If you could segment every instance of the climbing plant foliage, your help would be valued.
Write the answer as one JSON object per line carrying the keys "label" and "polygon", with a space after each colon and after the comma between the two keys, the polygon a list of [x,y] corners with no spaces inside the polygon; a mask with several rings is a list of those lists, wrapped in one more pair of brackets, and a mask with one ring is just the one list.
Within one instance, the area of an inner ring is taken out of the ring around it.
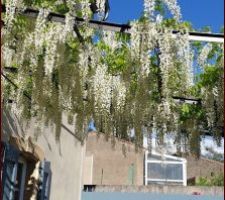
{"label": "climbing plant foliage", "polygon": [[[223,58],[224,50],[222,45],[216,44],[190,43],[188,39],[188,33],[191,28],[190,24],[181,21],[182,17],[179,6],[176,0],[144,0],[144,14],[142,18],[130,23],[132,27],[129,34],[90,28],[87,21],[93,17],[91,6],[94,2],[100,14],[104,13],[105,0],[92,1],[88,0],[4,0],[6,8],[4,15],[3,40],[2,47],[3,51],[4,67],[14,67],[18,69],[18,74],[8,73],[6,75],[20,87],[16,90],[8,81],[4,80],[4,99],[13,99],[16,103],[7,105],[20,119],[27,121],[35,117],[37,123],[43,123],[55,126],[57,140],[60,139],[62,116],[67,115],[69,124],[74,124],[76,134],[83,140],[89,121],[94,120],[98,131],[103,132],[108,136],[112,135],[125,139],[129,139],[131,130],[134,129],[135,134],[134,138],[137,146],[142,145],[143,135],[143,130],[146,126],[149,133],[156,130],[159,143],[163,145],[164,134],[171,132],[176,135],[176,144],[178,148],[184,139],[188,141],[193,152],[199,152],[200,133],[202,129],[211,130],[218,135],[223,122]],[[202,104],[192,105],[175,103],[173,96],[202,98]],[[52,22],[47,19],[50,12],[56,12],[65,15],[65,24]],[[21,14],[28,7],[38,9],[39,13],[37,19],[25,17]],[[84,18],[84,23],[78,26],[79,34],[74,29],[76,16]],[[200,66],[201,74],[196,76],[194,70],[196,66]],[[166,12],[170,12],[172,18],[164,18]],[[179,31],[176,36],[171,32],[175,29]],[[30,98],[23,94],[29,94]]]}

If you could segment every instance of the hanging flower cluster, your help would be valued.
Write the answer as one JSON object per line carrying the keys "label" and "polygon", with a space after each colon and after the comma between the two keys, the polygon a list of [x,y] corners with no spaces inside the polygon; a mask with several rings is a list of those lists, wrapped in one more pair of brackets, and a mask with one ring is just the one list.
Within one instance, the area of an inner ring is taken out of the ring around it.
{"label": "hanging flower cluster", "polygon": [[7,24],[7,29],[11,29],[11,28],[13,24],[14,23],[16,10],[18,11],[19,10],[24,9],[24,5],[22,0],[7,0],[5,1],[6,11],[5,20],[5,24]]}
{"label": "hanging flower cluster", "polygon": [[110,47],[113,51],[116,50],[116,49],[121,47],[121,44],[117,42],[119,41],[116,40],[116,37],[115,32],[109,31],[103,31],[102,34],[102,39],[105,44]]}
{"label": "hanging flower cluster", "polygon": [[203,48],[201,52],[201,53],[198,58],[198,62],[199,66],[203,69],[205,67],[207,59],[209,54],[212,49],[212,45],[211,43],[207,43]]}
{"label": "hanging flower cluster", "polygon": [[127,90],[124,82],[122,80],[121,82],[121,77],[117,76],[113,76],[112,79],[112,86],[111,84],[112,89],[114,92],[112,99],[113,98],[114,98],[116,102],[116,106],[115,104],[116,110],[123,110],[125,105],[126,98],[126,94]]}
{"label": "hanging flower cluster", "polygon": [[179,38],[175,41],[178,48],[178,53],[177,55],[180,61],[184,67],[183,66],[184,71],[182,71],[184,74],[184,76],[183,76],[186,81],[185,80],[186,85],[184,86],[186,89],[189,88],[194,85],[194,78],[193,65],[194,53],[192,49],[191,48],[190,43],[188,37],[188,31],[186,30],[185,29],[184,33],[178,33],[176,37]]}
{"label": "hanging flower cluster", "polygon": [[177,2],[177,0],[163,0],[168,7],[174,17],[174,20],[175,18],[178,22],[180,21],[182,16],[181,15],[180,7]]}
{"label": "hanging flower cluster", "polygon": [[166,98],[168,98],[170,94],[170,92],[168,88],[169,76],[169,72],[173,67],[173,58],[171,55],[171,47],[172,37],[172,33],[170,30],[166,30],[162,35],[160,39],[159,40],[160,56],[160,67],[163,81],[162,88],[162,95]]}
{"label": "hanging flower cluster", "polygon": [[[62,42],[66,42],[66,38],[69,33],[75,33],[74,32],[74,15],[71,15],[73,14],[69,12],[70,13],[67,13],[65,17],[65,21],[64,32],[63,30],[64,35],[63,37],[64,41]],[[75,34],[71,34],[74,36],[72,37],[76,37],[76,36]]]}
{"label": "hanging flower cluster", "polygon": [[[146,17],[152,20],[153,21],[161,21],[160,19],[162,16],[158,14],[155,17],[156,12],[155,11],[156,4],[156,0],[144,0],[144,13],[145,17]],[[177,2],[177,0],[162,0],[162,1],[168,8],[176,21],[178,22],[180,21],[182,17],[181,14],[180,7]]]}
{"label": "hanging flower cluster", "polygon": [[144,0],[144,13],[145,17],[152,18],[154,16],[155,6],[155,0]]}
{"label": "hanging flower cluster", "polygon": [[98,9],[98,12],[102,14],[105,12],[105,0],[96,0],[96,5]]}
{"label": "hanging flower cluster", "polygon": [[[210,45],[205,45],[200,53],[199,59],[199,63],[200,65],[203,69],[203,74],[200,80],[200,82],[202,85],[201,91],[203,106],[206,113],[207,121],[208,125],[208,129],[212,131],[217,141],[220,141],[219,137],[220,138],[224,121],[224,100],[223,102],[224,96],[224,87],[223,89],[224,81],[224,75],[223,77],[224,65],[223,60],[224,54],[223,49],[220,48],[222,47],[217,46],[217,51],[220,51],[221,55],[217,58],[215,66],[212,65],[212,61],[211,60],[210,65],[207,64],[208,56],[210,52],[211,51],[215,51],[215,43],[214,45],[214,49],[212,44]],[[211,79],[214,81],[207,81],[205,80],[210,80]],[[215,55],[217,54],[216,52]]]}
{"label": "hanging flower cluster", "polygon": [[81,6],[82,16],[85,20],[88,20],[90,18],[91,14],[90,5],[91,5],[89,1],[90,0],[82,0],[84,1],[80,2]]}
{"label": "hanging flower cluster", "polygon": [[34,34],[35,46],[38,52],[39,51],[43,49],[44,41],[45,43],[45,39],[46,33],[45,35],[46,29],[46,25],[47,27],[46,23],[47,19],[46,19],[49,13],[49,11],[44,9],[40,9],[36,22],[36,24]]}
{"label": "hanging flower cluster", "polygon": [[93,82],[93,86],[95,102],[95,109],[101,111],[110,113],[111,97],[111,79],[112,77],[108,74],[106,65],[100,65],[96,67],[96,71]]}
{"label": "hanging flower cluster", "polygon": [[150,72],[149,68],[150,64],[150,55],[154,48],[156,44],[157,36],[158,33],[156,24],[154,23],[148,23],[144,25],[140,24],[136,22],[133,22],[132,25],[131,32],[130,30],[131,36],[131,47],[130,45],[131,51],[131,55],[133,59],[140,59],[140,66],[141,64],[140,74],[147,77]]}

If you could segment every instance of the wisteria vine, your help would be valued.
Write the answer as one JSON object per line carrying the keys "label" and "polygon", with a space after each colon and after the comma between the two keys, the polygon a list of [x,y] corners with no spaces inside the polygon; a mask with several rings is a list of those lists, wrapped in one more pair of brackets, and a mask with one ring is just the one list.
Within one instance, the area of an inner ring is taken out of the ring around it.
{"label": "wisteria vine", "polygon": [[[112,31],[94,30],[89,27],[87,22],[92,16],[90,6],[93,1],[86,0],[82,1],[58,1],[53,5],[46,6],[33,4],[26,5],[22,0],[5,0],[6,7],[4,34],[3,50],[4,66],[17,66],[18,74],[12,78],[20,88],[17,92],[5,83],[6,92],[4,98],[14,97],[17,103],[12,105],[12,109],[21,120],[36,117],[38,123],[43,122],[48,124],[55,123],[56,137],[60,138],[61,122],[64,115],[68,115],[68,122],[75,125],[75,131],[83,140],[87,129],[87,124],[92,118],[96,123],[98,130],[118,137],[128,139],[131,129],[135,129],[135,139],[137,146],[141,145],[143,137],[142,131],[144,126],[156,130],[161,142],[164,134],[172,132],[178,135],[184,125],[182,114],[182,105],[176,105],[172,97],[175,96],[190,95],[194,85],[193,63],[194,53],[188,40],[188,29],[181,25],[181,12],[176,0],[166,0],[160,1],[167,6],[176,21],[176,28],[181,27],[175,39],[172,33],[173,26],[169,27],[162,23],[166,21],[155,9],[158,0],[144,0],[144,19],[131,23],[130,37]],[[201,95],[206,112],[209,127],[217,126],[221,117],[215,116],[215,104],[217,110],[222,106],[221,93],[223,78],[221,78],[221,82],[214,86],[202,86]],[[30,5],[39,8],[40,12],[36,20],[22,19],[15,13]],[[66,18],[64,24],[48,21],[50,8],[57,11],[59,5]],[[206,70],[208,56],[212,49],[212,45],[208,44],[202,50],[197,63]],[[80,32],[84,39],[84,43],[80,43],[74,28],[74,16],[81,16],[86,20],[80,28]],[[99,0],[95,2],[100,14],[105,11],[105,0]],[[14,40],[17,35],[17,26],[27,34],[19,35],[19,40]],[[25,100],[24,91],[28,91],[31,96],[31,101]]]}

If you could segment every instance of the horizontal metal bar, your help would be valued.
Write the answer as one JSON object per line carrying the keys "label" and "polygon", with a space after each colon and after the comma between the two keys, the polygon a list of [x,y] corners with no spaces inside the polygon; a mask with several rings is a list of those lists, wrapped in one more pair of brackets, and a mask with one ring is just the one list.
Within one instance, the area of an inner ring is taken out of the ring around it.
{"label": "horizontal metal bar", "polygon": [[17,73],[18,72],[18,68],[14,67],[5,67],[2,69],[6,72]]}
{"label": "horizontal metal bar", "polygon": [[156,182],[154,181],[165,182],[180,182],[178,183],[183,182],[183,178],[182,180],[180,179],[155,179],[147,178],[147,181],[152,181]]}
{"label": "horizontal metal bar", "polygon": [[[130,33],[131,26],[128,24],[122,24],[107,22],[103,21],[93,20],[85,21],[83,18],[75,17],[75,21],[78,26],[87,22],[91,28],[98,29],[108,30],[110,31],[121,32]],[[215,42],[224,43],[224,35],[219,33],[214,33],[196,32],[189,32],[189,40],[198,41]],[[65,23],[65,15],[55,13],[51,12],[49,15],[48,20],[56,22]],[[31,8],[27,8],[24,12],[20,13],[24,16],[36,18],[38,15],[39,11]],[[175,30],[172,32],[176,35],[180,31]],[[2,11],[5,12],[5,5],[2,5]]]}
{"label": "horizontal metal bar", "polygon": [[201,99],[197,98],[199,99],[193,98],[189,98],[183,97],[173,96],[172,98],[175,100],[179,100],[180,102],[184,101],[188,101],[192,102],[201,103]]}
{"label": "horizontal metal bar", "polygon": [[197,41],[208,42],[223,43],[224,43],[224,37],[217,36],[213,37],[209,35],[207,36],[199,36],[189,35],[189,40],[192,41]]}
{"label": "horizontal metal bar", "polygon": [[186,162],[182,161],[175,161],[161,160],[151,160],[149,159],[145,161],[148,163],[149,164],[150,163],[163,164],[167,165],[165,164],[177,164],[182,165]]}

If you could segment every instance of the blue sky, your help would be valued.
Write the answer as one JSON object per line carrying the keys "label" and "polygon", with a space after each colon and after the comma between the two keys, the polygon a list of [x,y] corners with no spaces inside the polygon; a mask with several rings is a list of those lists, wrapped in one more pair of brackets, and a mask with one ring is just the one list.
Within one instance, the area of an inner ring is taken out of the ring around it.
{"label": "blue sky", "polygon": [[[213,32],[219,32],[220,28],[224,23],[224,0],[178,0],[178,2],[181,7],[181,11],[183,16],[183,20],[190,21],[195,29],[200,29],[205,26],[210,26]],[[127,21],[137,19],[141,16],[143,9],[143,0],[109,0],[111,9],[109,16],[108,21],[112,22],[121,23],[127,23]]]}

